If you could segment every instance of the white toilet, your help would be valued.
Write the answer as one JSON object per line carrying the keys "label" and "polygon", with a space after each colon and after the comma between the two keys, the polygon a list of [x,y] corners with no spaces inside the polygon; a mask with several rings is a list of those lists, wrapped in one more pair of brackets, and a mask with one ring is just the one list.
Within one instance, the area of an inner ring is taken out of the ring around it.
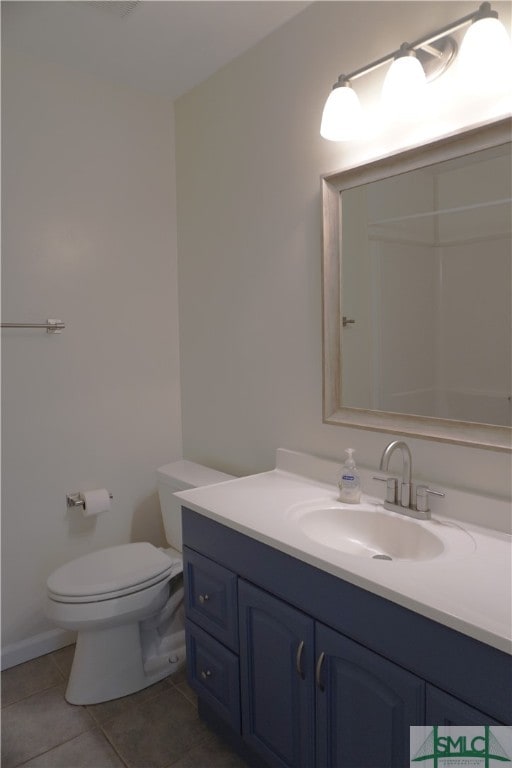
{"label": "white toilet", "polygon": [[234,479],[230,476],[188,461],[178,461],[157,470],[159,496],[167,541],[171,546],[167,549],[160,549],[147,542],[130,543],[96,551],[65,564],[51,574],[47,582],[47,615],[61,628],[77,631],[76,647],[66,694],[67,701],[73,704],[92,704],[125,696],[150,685],[176,671],[185,661],[184,617],[183,612],[181,507],[173,492]]}

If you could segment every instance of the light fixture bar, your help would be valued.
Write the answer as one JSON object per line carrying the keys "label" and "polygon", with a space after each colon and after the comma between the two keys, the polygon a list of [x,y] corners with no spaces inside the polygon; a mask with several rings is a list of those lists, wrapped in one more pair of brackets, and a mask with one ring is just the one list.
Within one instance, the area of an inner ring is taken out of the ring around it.
{"label": "light fixture bar", "polygon": [[491,7],[489,2],[484,2],[477,10],[456,21],[441,28],[435,32],[421,38],[413,42],[410,47],[414,50],[421,48],[445,36],[454,32],[470,23],[483,15],[488,15],[491,11]]}
{"label": "light fixture bar", "polygon": [[444,37],[466,25],[480,18],[487,16],[496,16],[497,14],[491,10],[491,6],[489,2],[483,2],[477,10],[431,33],[416,40],[409,44],[404,44],[398,49],[374,61],[347,74],[340,75],[338,79],[339,83],[355,80],[364,75],[394,60],[402,53],[405,45],[410,50],[415,50],[424,48],[428,51],[428,47],[432,43]]}

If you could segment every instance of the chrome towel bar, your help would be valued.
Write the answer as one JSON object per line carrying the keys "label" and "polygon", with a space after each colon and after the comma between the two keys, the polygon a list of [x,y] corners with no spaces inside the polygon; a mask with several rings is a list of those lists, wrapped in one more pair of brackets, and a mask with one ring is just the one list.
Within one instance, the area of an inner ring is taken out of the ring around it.
{"label": "chrome towel bar", "polygon": [[52,334],[59,333],[65,328],[65,324],[60,319],[49,319],[44,323],[1,323],[1,328],[37,328],[46,329],[47,333]]}

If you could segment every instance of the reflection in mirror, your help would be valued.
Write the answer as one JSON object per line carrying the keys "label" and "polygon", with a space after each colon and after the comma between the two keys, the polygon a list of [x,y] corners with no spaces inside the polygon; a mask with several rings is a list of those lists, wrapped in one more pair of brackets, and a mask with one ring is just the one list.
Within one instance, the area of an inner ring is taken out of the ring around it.
{"label": "reflection in mirror", "polygon": [[323,265],[324,333],[324,422],[511,451],[512,395],[511,120],[506,120],[323,177],[324,259]]}
{"label": "reflection in mirror", "polygon": [[342,304],[345,323],[342,332],[342,402],[343,406],[511,426],[512,406],[511,217],[511,160],[510,143],[350,189],[342,193]]}

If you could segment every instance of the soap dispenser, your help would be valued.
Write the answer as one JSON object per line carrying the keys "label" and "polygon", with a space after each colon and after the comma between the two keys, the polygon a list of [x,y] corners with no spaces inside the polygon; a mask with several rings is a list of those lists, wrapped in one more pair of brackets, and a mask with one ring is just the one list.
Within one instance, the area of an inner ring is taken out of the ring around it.
{"label": "soap dispenser", "polygon": [[353,457],[354,449],[350,448],[346,449],[348,457],[343,467],[340,480],[338,486],[340,490],[339,500],[348,503],[357,503],[360,501],[361,491],[360,477]]}

